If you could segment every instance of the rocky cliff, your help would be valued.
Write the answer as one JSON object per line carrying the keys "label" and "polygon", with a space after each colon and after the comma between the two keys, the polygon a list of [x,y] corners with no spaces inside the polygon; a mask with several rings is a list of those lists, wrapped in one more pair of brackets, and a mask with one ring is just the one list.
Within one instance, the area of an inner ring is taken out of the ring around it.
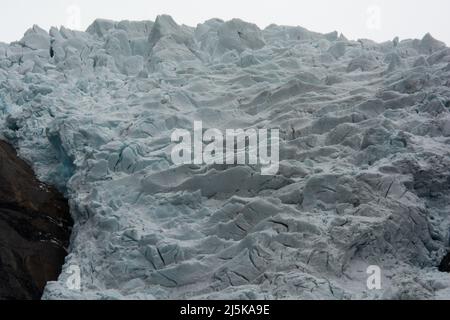
{"label": "rocky cliff", "polygon": [[67,202],[57,190],[37,180],[31,168],[22,160],[18,158],[14,149],[4,142],[0,141],[0,299],[40,299],[47,281],[56,280],[61,271],[67,251],[72,223]]}

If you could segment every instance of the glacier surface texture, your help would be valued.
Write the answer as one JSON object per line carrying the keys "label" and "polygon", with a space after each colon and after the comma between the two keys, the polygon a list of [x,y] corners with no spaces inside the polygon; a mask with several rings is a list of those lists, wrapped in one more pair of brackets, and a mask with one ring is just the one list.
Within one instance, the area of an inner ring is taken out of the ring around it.
{"label": "glacier surface texture", "polygon": [[[320,34],[298,27],[272,25],[262,30],[253,24],[236,19],[226,22],[214,18],[194,28],[178,24],[169,16],[160,16],[154,21],[137,22],[97,20],[84,32],[53,28],[48,32],[34,25],[19,42],[0,44],[0,133],[35,170],[40,179],[59,188],[68,198],[75,223],[66,263],[58,281],[47,284],[44,299],[359,299],[450,299],[450,276],[436,269],[449,248],[450,130],[450,49],[429,34],[417,40],[396,39],[381,44],[368,40],[351,41],[336,32]],[[193,121],[202,121],[205,129],[276,128],[280,130],[280,169],[276,176],[263,176],[255,165],[172,165],[170,135],[176,128],[192,130]],[[382,290],[369,290],[366,284],[370,264],[381,267]],[[73,265],[80,268],[81,290],[71,290],[67,285]]]}

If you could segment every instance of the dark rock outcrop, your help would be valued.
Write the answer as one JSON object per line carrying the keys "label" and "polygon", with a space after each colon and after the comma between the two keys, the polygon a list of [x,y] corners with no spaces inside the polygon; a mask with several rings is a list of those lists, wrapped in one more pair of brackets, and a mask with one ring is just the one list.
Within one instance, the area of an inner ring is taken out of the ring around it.
{"label": "dark rock outcrop", "polygon": [[71,229],[73,223],[70,215],[67,200],[55,189],[38,181],[30,167],[22,160],[18,158],[14,149],[5,142],[0,141],[0,299],[40,299],[47,281],[56,280],[60,273],[67,251]]}
{"label": "dark rock outcrop", "polygon": [[448,253],[442,260],[438,268],[439,271],[442,272],[446,272],[450,273],[450,253]]}

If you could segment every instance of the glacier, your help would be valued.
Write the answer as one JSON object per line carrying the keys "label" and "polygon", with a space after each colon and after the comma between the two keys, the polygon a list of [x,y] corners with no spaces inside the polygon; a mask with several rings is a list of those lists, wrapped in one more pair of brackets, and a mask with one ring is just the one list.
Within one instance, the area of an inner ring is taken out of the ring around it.
{"label": "glacier", "polygon": [[[158,16],[155,21],[121,21],[97,20],[84,32],[54,27],[48,32],[34,25],[20,41],[0,45],[0,133],[34,169],[41,180],[54,185],[67,196],[74,222],[70,251],[58,281],[47,284],[43,299],[450,299],[450,277],[436,268],[450,247],[450,48],[427,33],[422,39],[397,39],[379,44],[368,39],[350,40],[337,32],[322,34],[299,27],[271,25],[264,29],[238,19],[227,21],[212,19],[193,27],[178,24],[169,15]],[[278,175],[264,176],[252,165],[172,165],[170,133],[177,128],[190,130],[194,121],[202,121],[205,129],[276,128],[280,130],[280,165]],[[373,264],[382,270],[382,290],[368,290],[366,269]],[[81,290],[70,290],[67,285],[71,266],[80,267]]]}

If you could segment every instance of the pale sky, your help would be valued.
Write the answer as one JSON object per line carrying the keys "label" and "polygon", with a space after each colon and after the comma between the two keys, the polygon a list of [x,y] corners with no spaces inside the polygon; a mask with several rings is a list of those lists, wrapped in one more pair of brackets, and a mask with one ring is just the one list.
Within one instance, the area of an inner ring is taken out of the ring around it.
{"label": "pale sky", "polygon": [[340,31],[349,39],[367,38],[379,41],[392,40],[396,35],[402,39],[411,38],[421,38],[428,32],[438,39],[450,45],[450,0],[444,0],[243,0],[78,0],[0,0],[0,42],[8,42],[19,40],[25,31],[35,23],[45,29],[62,25],[76,29],[85,30],[95,18],[106,18],[116,20],[154,20],[158,14],[170,14],[177,22],[192,26],[214,17],[223,19],[240,18],[246,21],[255,23],[262,28],[272,23],[283,25],[302,26],[314,31],[323,32]]}

